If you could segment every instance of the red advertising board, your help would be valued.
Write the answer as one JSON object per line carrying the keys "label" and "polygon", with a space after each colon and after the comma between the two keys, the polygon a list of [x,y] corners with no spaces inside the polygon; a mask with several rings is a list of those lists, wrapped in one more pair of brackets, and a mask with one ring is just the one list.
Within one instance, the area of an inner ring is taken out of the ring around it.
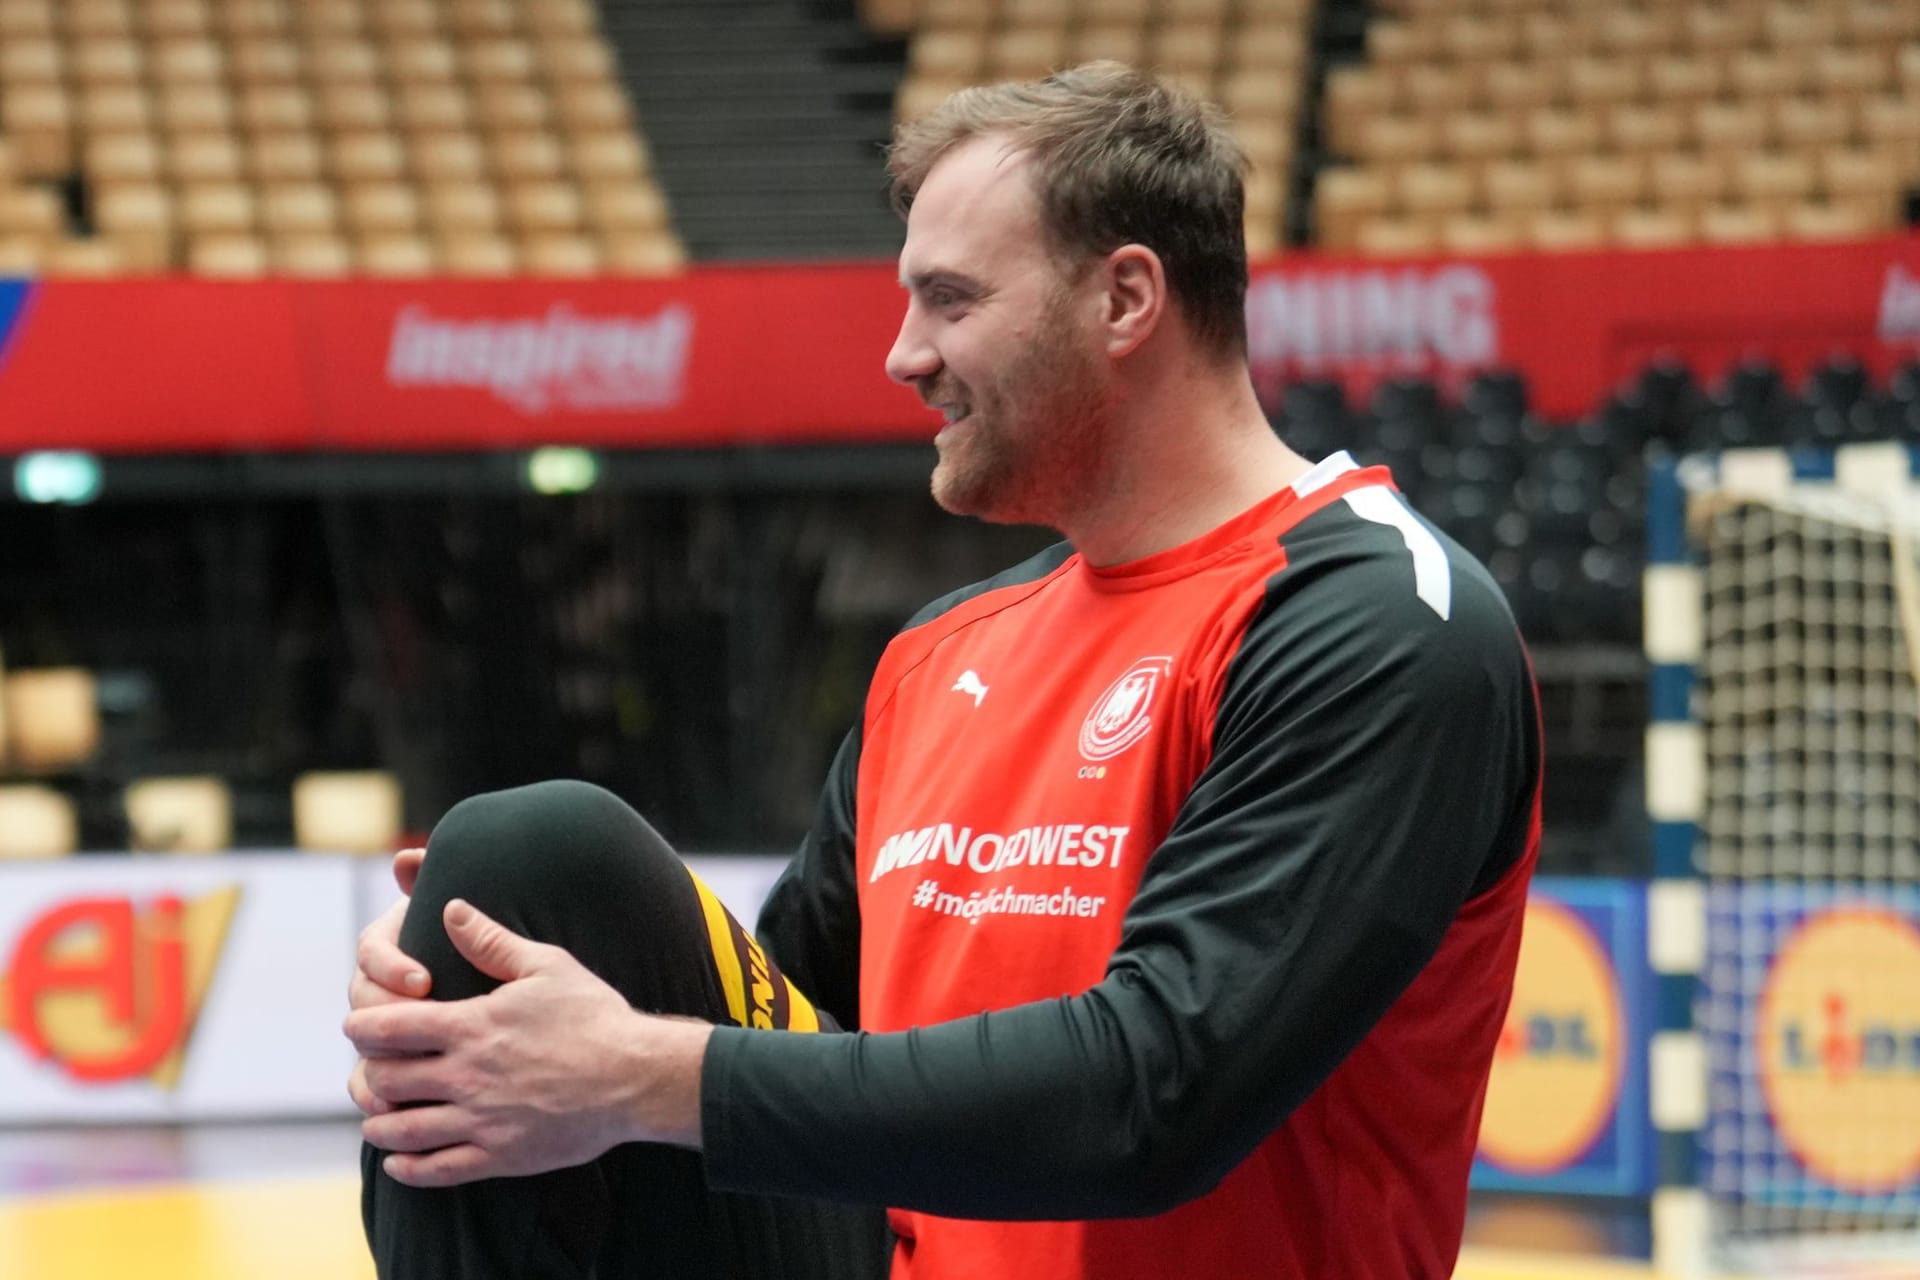
{"label": "red advertising board", "polygon": [[[0,453],[59,447],[118,452],[257,450],[464,450],[560,443],[629,448],[929,440],[936,424],[911,391],[889,384],[881,367],[904,306],[891,263],[819,267],[712,267],[666,281],[114,281],[0,282]],[[1254,380],[1267,393],[1302,375],[1344,378],[1360,396],[1381,377],[1414,372],[1451,385],[1488,366],[1521,370],[1547,416],[1576,417],[1655,353],[1677,354],[1709,379],[1737,357],[1758,352],[1797,372],[1835,350],[1849,350],[1877,373],[1920,353],[1920,235],[1858,243],[1396,262],[1297,256],[1256,267],[1247,300]]]}

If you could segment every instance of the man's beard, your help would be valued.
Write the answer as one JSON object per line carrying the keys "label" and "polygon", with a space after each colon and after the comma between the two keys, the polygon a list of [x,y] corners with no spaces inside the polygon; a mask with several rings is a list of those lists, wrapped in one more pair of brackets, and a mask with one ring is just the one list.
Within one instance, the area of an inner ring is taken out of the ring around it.
{"label": "man's beard", "polygon": [[1079,345],[1061,301],[1048,309],[1039,340],[1026,350],[990,388],[976,388],[969,401],[973,412],[957,427],[958,438],[943,449],[932,479],[932,496],[945,511],[998,523],[1028,523],[1058,526],[1067,514],[1079,508],[1083,494],[1097,483],[1110,411],[1108,392],[1095,359]]}

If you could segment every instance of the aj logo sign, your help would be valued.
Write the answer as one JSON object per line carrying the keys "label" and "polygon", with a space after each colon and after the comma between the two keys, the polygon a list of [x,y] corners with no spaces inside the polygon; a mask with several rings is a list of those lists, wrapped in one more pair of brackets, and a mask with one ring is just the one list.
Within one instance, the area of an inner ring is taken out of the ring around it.
{"label": "aj logo sign", "polygon": [[58,903],[31,920],[17,936],[6,971],[0,975],[0,1028],[8,1028],[32,1058],[52,1064],[73,1080],[101,1086],[145,1077],[165,1089],[177,1084],[183,1052],[225,939],[240,890],[232,887],[192,901],[165,894],[139,904],[127,897],[89,897]]}

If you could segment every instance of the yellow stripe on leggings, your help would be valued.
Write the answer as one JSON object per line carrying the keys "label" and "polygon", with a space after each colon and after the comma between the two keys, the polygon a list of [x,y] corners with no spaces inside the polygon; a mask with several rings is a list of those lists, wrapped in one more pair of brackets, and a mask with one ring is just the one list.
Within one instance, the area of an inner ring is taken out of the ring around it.
{"label": "yellow stripe on leggings", "polygon": [[747,1026],[746,996],[742,976],[744,965],[737,949],[726,909],[700,877],[688,867],[688,873],[699,896],[710,939],[712,957],[725,994],[732,1022],[740,1026]]}

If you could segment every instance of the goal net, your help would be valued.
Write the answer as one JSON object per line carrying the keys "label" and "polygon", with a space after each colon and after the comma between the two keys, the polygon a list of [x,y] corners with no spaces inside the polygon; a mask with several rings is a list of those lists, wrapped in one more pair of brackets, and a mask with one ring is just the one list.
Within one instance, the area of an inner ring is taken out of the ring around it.
{"label": "goal net", "polygon": [[1710,1070],[1701,1179],[1710,1201],[1714,1247],[1722,1266],[1754,1275],[1920,1275],[1920,702],[1915,698],[1920,669],[1920,518],[1903,451],[1880,455],[1900,467],[1874,498],[1828,483],[1780,485],[1764,497],[1720,487],[1704,465],[1688,482],[1689,531],[1702,576],[1703,642],[1693,698],[1705,745],[1705,801],[1694,855],[1707,888],[1707,954],[1697,1015]]}

